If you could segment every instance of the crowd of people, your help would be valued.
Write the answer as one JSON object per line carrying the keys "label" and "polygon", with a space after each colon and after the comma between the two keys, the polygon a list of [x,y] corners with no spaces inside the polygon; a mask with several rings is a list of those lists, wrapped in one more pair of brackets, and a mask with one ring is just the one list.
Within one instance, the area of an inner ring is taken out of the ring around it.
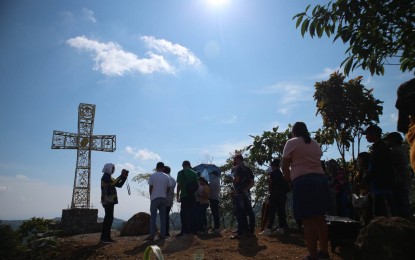
{"label": "crowd of people", "polygon": [[[363,132],[368,142],[372,144],[368,152],[360,152],[357,157],[357,173],[342,168],[336,160],[321,161],[322,152],[320,146],[310,135],[305,122],[296,122],[291,129],[292,138],[287,141],[283,150],[282,161],[278,158],[272,160],[268,180],[269,196],[266,203],[267,209],[261,218],[268,219],[259,235],[285,234],[288,228],[286,211],[287,193],[291,191],[293,214],[297,224],[303,228],[308,254],[305,259],[329,259],[328,246],[328,228],[325,215],[333,215],[356,219],[366,225],[376,216],[397,216],[405,218],[413,218],[409,201],[409,195],[415,162],[415,78],[399,86],[396,107],[399,111],[398,131],[405,133],[410,146],[410,157],[402,146],[403,138],[399,132],[391,132],[382,140],[382,129],[376,125],[371,125]],[[161,162],[157,163],[155,173],[151,174],[148,182],[151,202],[150,207],[151,216],[149,240],[155,240],[157,211],[160,216],[160,239],[169,237],[169,214],[174,200],[174,190],[177,184],[176,198],[180,205],[181,232],[176,236],[209,232],[206,213],[210,206],[214,222],[211,232],[218,232],[220,227],[219,214],[220,174],[214,171],[209,173],[210,183],[192,168],[189,161],[183,161],[182,170],[178,172],[177,183],[170,175],[171,168]],[[242,154],[236,154],[233,159],[233,166],[231,174],[233,181],[232,201],[237,222],[237,229],[230,239],[240,239],[244,236],[255,236],[255,217],[251,200],[251,189],[254,185],[254,173],[245,163]],[[113,164],[109,163],[104,166],[101,182],[102,194],[101,200],[105,211],[101,242],[106,243],[113,242],[109,232],[113,219],[114,205],[118,203],[115,187],[122,187],[128,176],[128,171],[124,170],[118,178],[112,179],[115,168]],[[273,232],[276,213],[278,217],[278,228]]]}

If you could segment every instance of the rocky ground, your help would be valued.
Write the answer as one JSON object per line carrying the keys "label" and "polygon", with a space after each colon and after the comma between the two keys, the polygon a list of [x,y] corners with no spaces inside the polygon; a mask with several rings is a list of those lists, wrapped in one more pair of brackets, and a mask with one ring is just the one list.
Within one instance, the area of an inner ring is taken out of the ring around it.
{"label": "rocky ground", "polygon": [[[120,237],[118,232],[113,231],[112,235],[116,243],[110,244],[105,244],[99,243],[100,234],[96,233],[72,236],[68,237],[60,238],[60,246],[55,252],[53,258],[60,259],[143,259],[143,254],[148,245],[158,245],[162,250],[164,259],[175,259],[179,260],[190,259],[296,259],[302,259],[307,255],[307,251],[304,242],[302,233],[298,230],[290,230],[289,234],[268,236],[244,237],[239,240],[232,240],[228,238],[233,234],[231,230],[223,230],[219,233],[215,233],[195,236],[196,235],[190,235],[179,237],[173,235],[169,239],[150,242],[145,240],[146,236],[132,236]],[[335,251],[331,253],[331,259],[353,259],[353,244],[351,243],[342,247],[337,247]],[[150,259],[157,259],[154,255]]]}

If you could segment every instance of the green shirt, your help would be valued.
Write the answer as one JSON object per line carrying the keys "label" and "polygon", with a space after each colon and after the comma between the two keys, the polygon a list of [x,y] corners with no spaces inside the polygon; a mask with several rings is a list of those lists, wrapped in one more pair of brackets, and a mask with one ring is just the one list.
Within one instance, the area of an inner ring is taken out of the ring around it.
{"label": "green shirt", "polygon": [[184,169],[178,172],[177,178],[177,182],[180,187],[180,198],[183,198],[188,196],[187,189],[187,184],[193,182],[198,182],[198,179],[197,172],[189,168],[185,169]]}

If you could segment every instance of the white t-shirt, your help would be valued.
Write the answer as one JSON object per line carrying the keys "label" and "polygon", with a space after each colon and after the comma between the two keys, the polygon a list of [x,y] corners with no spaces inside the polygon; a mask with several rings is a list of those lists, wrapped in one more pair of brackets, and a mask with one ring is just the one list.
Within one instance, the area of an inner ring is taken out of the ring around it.
{"label": "white t-shirt", "polygon": [[295,137],[288,140],[284,148],[283,153],[283,158],[291,158],[291,165],[290,175],[291,181],[298,177],[311,173],[319,173],[324,174],[321,163],[320,159],[322,155],[321,149],[319,145],[315,140],[311,139],[311,143],[305,143],[303,137]]}
{"label": "white t-shirt", "polygon": [[170,187],[170,180],[169,176],[162,172],[156,172],[151,175],[149,179],[148,184],[153,186],[152,192],[150,198],[152,201],[156,198],[162,197],[163,198],[167,198],[167,188]]}
{"label": "white t-shirt", "polygon": [[169,192],[167,196],[167,203],[166,205],[171,207],[173,205],[174,199],[174,191],[176,186],[176,182],[174,178],[172,176],[168,175],[167,176],[169,177],[170,181],[170,188]]}

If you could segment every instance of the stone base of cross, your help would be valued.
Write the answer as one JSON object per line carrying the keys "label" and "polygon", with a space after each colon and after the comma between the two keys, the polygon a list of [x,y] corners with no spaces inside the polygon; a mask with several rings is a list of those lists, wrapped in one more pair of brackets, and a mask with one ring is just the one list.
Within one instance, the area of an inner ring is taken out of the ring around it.
{"label": "stone base of cross", "polygon": [[78,110],[78,133],[72,133],[60,131],[54,131],[52,141],[51,149],[77,149],[77,157],[72,199],[71,208],[90,208],[90,188],[91,166],[91,151],[95,151],[114,152],[116,148],[116,135],[93,135],[93,131],[95,112],[95,105],[80,103]]}

